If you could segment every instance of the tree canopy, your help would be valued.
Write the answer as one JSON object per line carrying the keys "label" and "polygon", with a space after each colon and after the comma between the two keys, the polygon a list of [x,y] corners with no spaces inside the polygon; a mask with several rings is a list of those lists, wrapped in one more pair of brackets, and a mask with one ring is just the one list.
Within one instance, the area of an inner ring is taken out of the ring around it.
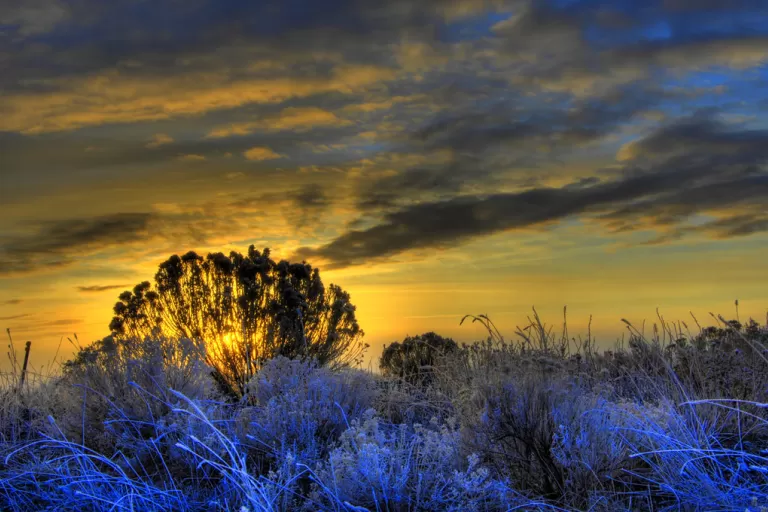
{"label": "tree canopy", "polygon": [[358,324],[349,294],[336,285],[324,286],[317,269],[306,263],[274,262],[268,248],[260,252],[251,245],[246,256],[233,251],[227,256],[220,252],[208,254],[205,258],[191,251],[181,256],[173,255],[160,265],[153,285],[146,281],[121,294],[115,306],[110,328],[115,339],[164,335],[194,340],[204,346],[206,360],[214,369],[214,376],[221,387],[230,394],[241,397],[247,383],[265,361],[280,355],[291,358],[310,357],[325,365],[339,366],[358,362],[366,346],[362,342],[363,332]]}

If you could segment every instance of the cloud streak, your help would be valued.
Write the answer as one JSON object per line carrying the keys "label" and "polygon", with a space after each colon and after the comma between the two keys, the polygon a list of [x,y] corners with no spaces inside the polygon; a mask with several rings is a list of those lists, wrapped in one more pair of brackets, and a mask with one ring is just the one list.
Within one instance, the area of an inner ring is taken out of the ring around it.
{"label": "cloud streak", "polygon": [[150,228],[154,215],[147,213],[119,213],[94,218],[74,219],[43,223],[32,233],[28,235],[7,236],[0,239],[0,275],[17,274],[45,268],[54,268],[71,264],[77,257],[110,247],[118,246],[145,240],[150,236]]}
{"label": "cloud streak", "polygon": [[17,314],[19,315],[4,316],[0,317],[0,320],[6,321],[9,320],[14,320],[27,317],[31,315],[28,314]]}
{"label": "cloud streak", "polygon": [[112,290],[126,288],[130,286],[129,284],[112,284],[108,285],[82,285],[75,288],[82,293],[97,293]]}
{"label": "cloud streak", "polygon": [[254,161],[258,161],[273,160],[282,158],[283,156],[275,152],[270,148],[261,146],[257,146],[249,149],[244,152],[243,155],[247,160]]}
{"label": "cloud streak", "polygon": [[[575,216],[595,217],[613,232],[630,231],[644,227],[658,230],[671,227],[680,235],[696,231],[721,238],[747,235],[767,230],[768,176],[764,166],[768,160],[768,130],[733,131],[714,119],[696,116],[665,127],[636,143],[629,161],[612,180],[572,184],[558,188],[542,187],[516,192],[474,196],[459,196],[438,202],[422,202],[384,215],[380,222],[366,229],[348,231],[330,242],[315,248],[302,248],[297,253],[301,258],[318,257],[339,268],[393,256],[414,249],[450,247],[476,237],[512,230],[536,227]],[[720,218],[694,228],[683,224],[693,215],[719,212]]]}
{"label": "cloud streak", "polygon": [[272,115],[258,121],[239,123],[217,127],[210,131],[207,136],[211,138],[218,138],[248,135],[258,130],[269,131],[295,131],[300,133],[319,126],[349,126],[352,122],[338,117],[333,113],[316,107],[299,108],[295,107],[290,107],[276,114]]}
{"label": "cloud streak", "polygon": [[214,73],[193,72],[171,77],[143,77],[133,76],[121,70],[105,70],[97,76],[55,79],[53,84],[58,92],[7,94],[0,98],[0,108],[5,114],[0,120],[0,130],[30,134],[72,130],[83,127],[112,123],[132,123],[161,120],[181,116],[191,116],[217,110],[230,109],[253,103],[278,103],[294,98],[300,98],[333,91],[356,91],[395,76],[392,71],[382,67],[340,65],[327,77],[313,78],[298,82],[288,77],[258,78],[233,78]]}

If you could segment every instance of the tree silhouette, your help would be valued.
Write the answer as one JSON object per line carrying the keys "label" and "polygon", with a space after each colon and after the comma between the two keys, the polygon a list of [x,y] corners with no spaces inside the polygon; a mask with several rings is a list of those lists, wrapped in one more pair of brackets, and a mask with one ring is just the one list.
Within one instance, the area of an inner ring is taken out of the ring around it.
{"label": "tree silhouette", "polygon": [[459,348],[455,341],[449,338],[445,338],[433,332],[428,332],[414,337],[408,336],[400,343],[396,342],[385,347],[380,360],[380,367],[384,375],[399,377],[409,383],[416,385],[427,385],[432,381],[434,366],[438,361],[439,357],[456,352]]}
{"label": "tree silhouette", "polygon": [[192,251],[181,256],[173,255],[160,265],[153,286],[146,281],[121,294],[114,308],[114,317],[109,327],[116,339],[163,335],[192,339],[204,347],[206,360],[214,369],[214,376],[221,389],[233,396],[243,396],[247,383],[265,361],[280,355],[291,358],[310,357],[324,365],[341,366],[358,362],[366,346],[361,341],[363,335],[355,316],[355,306],[351,304],[349,294],[332,283],[327,289],[323,284],[318,270],[305,263],[276,262],[271,259],[269,249],[260,252],[251,245],[246,256],[233,251],[227,256],[222,253],[209,253],[205,259]]}

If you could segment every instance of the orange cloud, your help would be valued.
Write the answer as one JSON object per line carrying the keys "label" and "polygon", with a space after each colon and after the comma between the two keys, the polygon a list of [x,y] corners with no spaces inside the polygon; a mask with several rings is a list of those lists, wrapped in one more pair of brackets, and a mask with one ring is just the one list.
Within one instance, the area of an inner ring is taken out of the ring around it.
{"label": "orange cloud", "polygon": [[249,149],[243,153],[246,159],[254,161],[260,161],[278,159],[284,157],[271,149],[267,147],[261,147],[257,146]]}
{"label": "orange cloud", "polygon": [[182,161],[191,162],[202,161],[206,160],[205,156],[196,154],[186,154],[178,156],[180,157],[177,158]]}
{"label": "orange cloud", "polygon": [[153,136],[151,140],[146,146],[148,148],[155,148],[165,144],[168,144],[174,142],[173,138],[164,133],[158,133]]}
{"label": "orange cloud", "polygon": [[[290,77],[256,78],[235,80],[223,73],[195,72],[164,77],[136,77],[113,69],[94,76],[58,79],[52,82],[58,89],[53,92],[27,92],[0,96],[0,110],[5,113],[0,119],[0,130],[30,134],[69,130],[108,123],[130,123],[199,114],[214,110],[233,108],[252,103],[277,103],[289,99],[333,91],[348,94],[359,92],[369,86],[395,77],[394,70],[376,66],[336,66],[330,77],[299,80]],[[311,121],[312,115],[295,113],[283,122],[288,125]],[[322,121],[323,117],[316,117],[315,122]]]}
{"label": "orange cloud", "polygon": [[235,123],[215,128],[208,133],[207,137],[214,138],[228,137],[235,135],[247,135],[257,130],[276,131],[290,130],[305,131],[317,126],[326,126],[330,125],[343,126],[351,124],[348,120],[341,119],[333,113],[323,109],[315,107],[299,108],[291,107],[283,110],[278,114],[255,122],[243,123]]}
{"label": "orange cloud", "polygon": [[343,112],[348,112],[357,113],[361,112],[366,113],[389,109],[399,103],[408,103],[428,99],[427,95],[419,94],[408,96],[395,96],[384,100],[376,101],[368,101],[363,103],[348,105],[343,108]]}

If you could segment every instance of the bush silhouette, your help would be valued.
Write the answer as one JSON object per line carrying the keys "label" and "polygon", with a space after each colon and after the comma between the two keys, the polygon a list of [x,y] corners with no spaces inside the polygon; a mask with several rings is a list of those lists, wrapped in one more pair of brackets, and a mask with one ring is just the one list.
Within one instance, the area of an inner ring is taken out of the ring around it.
{"label": "bush silhouette", "polygon": [[455,341],[449,338],[445,338],[433,332],[428,332],[414,337],[408,336],[400,343],[396,342],[384,348],[380,361],[380,367],[384,375],[395,376],[411,384],[426,385],[430,383],[433,376],[434,366],[438,361],[439,357],[458,351],[458,346]]}
{"label": "bush silhouette", "polygon": [[227,256],[222,253],[210,253],[204,258],[191,251],[182,256],[174,255],[160,265],[153,285],[146,281],[121,294],[115,306],[110,328],[116,341],[162,335],[194,340],[204,348],[205,360],[214,370],[213,375],[221,390],[233,397],[242,397],[246,385],[264,362],[278,356],[293,358],[310,357],[322,365],[343,366],[358,361],[365,347],[361,340],[363,333],[355,317],[355,306],[351,304],[349,294],[333,283],[326,289],[317,270],[305,263],[276,262],[270,258],[269,248],[260,253],[251,245],[246,256],[233,251]]}

